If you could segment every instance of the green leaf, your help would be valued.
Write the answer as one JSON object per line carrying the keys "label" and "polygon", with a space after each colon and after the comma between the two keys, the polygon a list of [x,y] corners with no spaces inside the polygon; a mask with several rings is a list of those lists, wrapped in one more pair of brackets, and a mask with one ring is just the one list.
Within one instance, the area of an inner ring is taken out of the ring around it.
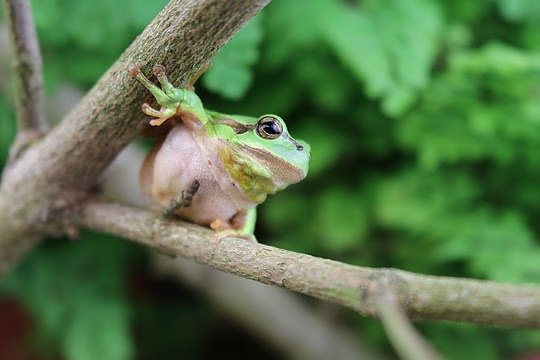
{"label": "green leaf", "polygon": [[324,17],[327,12],[329,0],[296,0],[294,1],[282,0],[272,1],[265,10],[265,17],[266,37],[264,47],[264,55],[261,60],[264,67],[268,69],[274,69],[282,67],[287,64],[294,65],[296,61],[303,59],[308,48],[311,51],[317,48],[320,42],[321,37],[320,32],[320,22]]}
{"label": "green leaf", "polygon": [[303,218],[305,213],[309,211],[310,206],[301,194],[297,192],[290,191],[288,192],[280,193],[267,200],[261,207],[261,212],[263,216],[262,223],[266,226],[272,229],[275,235],[280,236],[284,235],[288,232],[294,230]]}
{"label": "green leaf", "polygon": [[502,14],[507,20],[515,22],[526,21],[535,22],[540,20],[540,3],[536,0],[498,0],[499,8]]}
{"label": "green leaf", "polygon": [[82,298],[77,306],[85,310],[75,312],[68,326],[65,330],[66,331],[63,347],[64,352],[69,360],[91,360],[96,359],[113,360],[128,359],[132,358],[132,345],[129,324],[126,320],[128,316],[126,305],[123,301],[100,301],[96,304],[96,299],[90,298]]}
{"label": "green leaf", "polygon": [[206,88],[227,98],[236,100],[241,98],[247,91],[252,81],[252,72],[251,67],[257,62],[259,54],[259,45],[262,38],[262,17],[259,15],[254,18],[223,48],[219,52],[214,59],[212,66],[205,74],[202,79],[203,83]]}
{"label": "green leaf", "polygon": [[[311,156],[308,174],[310,178],[318,176],[322,172],[326,170],[340,158],[350,151],[350,146],[344,141],[344,135],[340,133],[329,124],[320,119],[310,118],[303,122],[307,124],[293,133],[300,134],[302,139],[309,143],[311,147]],[[320,124],[316,127],[312,124]]]}
{"label": "green leaf", "polygon": [[68,359],[80,360],[96,358],[118,360],[131,358],[133,346],[129,331],[129,305],[124,293],[129,249],[125,243],[111,237],[88,233],[76,242],[42,248],[33,252],[24,263],[6,277],[1,284],[0,291],[18,295],[34,314],[37,324],[38,336],[47,347],[55,346],[61,349]]}
{"label": "green leaf", "polygon": [[477,20],[484,15],[488,8],[491,4],[491,0],[477,0],[473,1],[467,0],[454,0],[452,1],[439,1],[440,5],[443,7],[448,18],[458,22],[471,22]]}
{"label": "green leaf", "polygon": [[91,2],[64,0],[32,0],[33,13],[45,63],[45,79],[52,79],[53,84],[63,81],[77,82],[85,86],[91,86],[106,70],[130,43],[144,28],[149,22],[166,4],[166,0],[149,1],[141,0],[119,0],[115,1],[97,0]]}
{"label": "green leaf", "polygon": [[409,171],[379,185],[375,203],[376,215],[380,223],[395,229],[405,230],[409,234],[429,239],[429,244],[432,261],[436,263],[463,261],[473,275],[499,281],[532,282],[540,280],[540,272],[536,266],[540,261],[540,247],[535,242],[533,233],[520,214],[512,211],[496,211],[489,208],[474,205],[480,190],[472,179],[462,176],[432,172],[428,173]]}
{"label": "green leaf", "polygon": [[409,232],[416,234],[429,231],[439,224],[445,224],[445,216],[449,213],[466,208],[468,204],[476,199],[479,191],[475,182],[467,176],[455,173],[433,172],[412,169],[379,182],[375,197],[375,215],[380,224],[400,229],[405,229]]}
{"label": "green leaf", "polygon": [[368,96],[382,99],[384,113],[397,116],[410,107],[418,92],[428,84],[429,74],[435,55],[441,31],[442,19],[435,2],[427,0],[413,0],[407,1],[391,0],[385,2],[367,1],[358,6],[347,5],[342,2],[336,3],[331,12],[327,14],[324,31],[327,41],[341,61],[350,68],[355,76],[364,83]]}
{"label": "green leaf", "polygon": [[463,324],[447,323],[442,322],[438,323],[423,324],[424,333],[428,335],[436,348],[443,354],[445,359],[452,360],[477,359],[488,359],[492,360],[499,359],[497,344],[496,340],[484,329],[478,326]]}
{"label": "green leaf", "polygon": [[466,260],[473,274],[486,277],[492,280],[509,282],[534,282],[540,280],[540,271],[536,265],[540,260],[540,247],[534,243],[534,236],[519,214],[509,212],[498,214],[484,208],[452,218],[456,228],[447,232],[447,239],[439,248],[437,258],[443,260]]}
{"label": "green leaf", "polygon": [[403,146],[408,149],[415,149],[422,165],[430,168],[462,161],[474,161],[491,159],[503,164],[519,161],[531,167],[536,166],[538,159],[533,150],[540,146],[540,103],[535,95],[540,81],[540,57],[502,44],[492,43],[478,50],[458,51],[449,58],[449,70],[436,79],[425,93],[418,108],[397,124],[398,138]]}
{"label": "green leaf", "polygon": [[349,190],[338,188],[333,188],[325,191],[319,196],[314,214],[312,226],[314,234],[314,238],[318,238],[323,248],[332,251],[340,251],[361,245],[366,238],[368,230],[368,219],[366,209],[367,205],[364,199],[360,196]]}

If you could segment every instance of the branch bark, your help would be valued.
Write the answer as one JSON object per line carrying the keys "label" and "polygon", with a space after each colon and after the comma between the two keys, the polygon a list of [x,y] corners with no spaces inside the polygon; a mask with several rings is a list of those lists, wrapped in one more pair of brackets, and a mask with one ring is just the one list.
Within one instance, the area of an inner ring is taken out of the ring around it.
{"label": "branch bark", "polygon": [[393,269],[374,269],[354,266],[259,244],[254,244],[238,238],[229,237],[217,242],[210,240],[212,234],[210,230],[188,223],[166,220],[149,211],[106,202],[89,203],[82,213],[81,224],[91,229],[106,232],[130,239],[172,256],[183,256],[223,271],[264,283],[276,285],[317,298],[330,301],[353,309],[365,316],[376,317],[377,313],[373,292],[378,283],[390,281],[398,285],[396,295],[410,318],[416,320],[426,319],[459,321],[520,328],[540,328],[540,287],[531,285],[520,286],[475,280],[421,275]]}
{"label": "branch bark", "polygon": [[0,275],[8,270],[42,235],[68,231],[88,193],[95,184],[99,176],[121,149],[139,133],[144,123],[140,105],[144,99],[150,100],[149,94],[127,74],[128,64],[136,62],[148,71],[154,63],[162,63],[169,69],[171,79],[180,84],[185,83],[253,16],[267,4],[269,0],[250,1],[246,0],[231,1],[211,0],[171,0],[164,10],[157,16],[69,115],[37,144],[28,149],[4,174],[0,195],[0,226],[2,233],[0,240]]}
{"label": "branch bark", "polygon": [[14,54],[16,79],[16,106],[19,131],[19,142],[21,147],[26,142],[34,140],[47,131],[49,127],[44,112],[44,100],[42,66],[42,59],[33,19],[31,6],[29,0],[3,0],[9,35]]}
{"label": "branch bark", "polygon": [[407,316],[403,310],[399,300],[393,290],[393,284],[381,282],[374,285],[378,288],[373,292],[373,302],[377,310],[377,314],[383,325],[390,341],[396,351],[403,360],[442,360],[442,357],[435,348],[424,339],[412,325]]}

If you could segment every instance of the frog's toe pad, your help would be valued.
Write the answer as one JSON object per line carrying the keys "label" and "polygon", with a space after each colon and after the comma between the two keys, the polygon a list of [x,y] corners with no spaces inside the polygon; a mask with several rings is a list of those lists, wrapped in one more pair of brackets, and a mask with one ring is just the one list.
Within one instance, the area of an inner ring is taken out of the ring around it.
{"label": "frog's toe pad", "polygon": [[216,219],[210,223],[209,227],[217,232],[218,232],[231,229],[230,228],[230,225],[226,222],[219,219]]}
{"label": "frog's toe pad", "polygon": [[164,123],[167,119],[168,118],[156,118],[158,119],[154,119],[150,120],[149,124],[152,126],[159,126]]}
{"label": "frog's toe pad", "polygon": [[155,64],[153,67],[153,72],[156,77],[166,76],[166,69],[163,65],[159,64]]}

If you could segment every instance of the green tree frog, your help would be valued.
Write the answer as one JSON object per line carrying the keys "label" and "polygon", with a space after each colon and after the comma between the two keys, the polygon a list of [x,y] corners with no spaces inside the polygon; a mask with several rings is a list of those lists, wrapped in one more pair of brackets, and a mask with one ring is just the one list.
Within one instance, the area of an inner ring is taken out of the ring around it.
{"label": "green tree frog", "polygon": [[268,194],[272,194],[304,179],[307,175],[311,149],[308,144],[291,136],[282,118],[269,114],[257,118],[237,115],[227,115],[205,109],[192,87],[176,88],[168,81],[164,66],[155,65],[153,71],[162,87],[157,86],[145,77],[137,66],[131,65],[128,72],[137,79],[152,93],[160,107],[158,111],[146,103],[142,105],[143,112],[153,117],[149,125],[159,126],[169,119],[173,125],[164,138],[147,156],[140,173],[140,182],[143,190],[153,203],[164,207],[169,213],[215,230],[220,234],[228,235],[232,232],[252,238],[255,224],[256,206],[264,201]]}

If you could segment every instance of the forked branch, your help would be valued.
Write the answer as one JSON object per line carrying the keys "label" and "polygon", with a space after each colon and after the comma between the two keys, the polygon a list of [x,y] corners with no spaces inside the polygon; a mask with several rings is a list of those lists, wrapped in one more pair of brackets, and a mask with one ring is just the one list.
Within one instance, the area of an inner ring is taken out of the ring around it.
{"label": "forked branch", "polygon": [[235,33],[252,17],[267,4],[270,0],[243,0],[233,1],[211,0],[171,0],[165,8],[148,26],[68,116],[39,142],[30,148],[5,172],[0,192],[0,275],[10,269],[22,255],[32,248],[36,238],[53,233],[68,232],[84,201],[102,173],[123,147],[136,137],[144,123],[144,118],[140,110],[141,99],[150,95],[127,74],[128,64],[135,63],[144,66],[162,62],[170,70],[170,77],[178,84],[185,83],[194,76]]}

